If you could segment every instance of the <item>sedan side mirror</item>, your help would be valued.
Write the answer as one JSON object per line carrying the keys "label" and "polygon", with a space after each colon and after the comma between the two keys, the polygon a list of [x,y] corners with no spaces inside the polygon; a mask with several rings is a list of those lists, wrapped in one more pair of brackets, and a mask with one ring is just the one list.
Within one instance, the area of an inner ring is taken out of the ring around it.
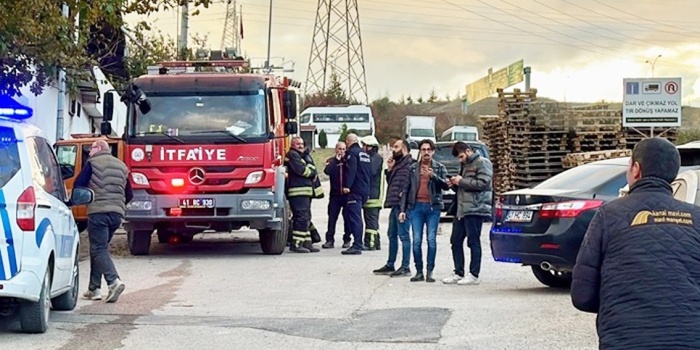
{"label": "sedan side mirror", "polygon": [[71,206],[80,205],[84,205],[92,203],[94,199],[94,192],[87,188],[77,187],[72,190],[70,202]]}

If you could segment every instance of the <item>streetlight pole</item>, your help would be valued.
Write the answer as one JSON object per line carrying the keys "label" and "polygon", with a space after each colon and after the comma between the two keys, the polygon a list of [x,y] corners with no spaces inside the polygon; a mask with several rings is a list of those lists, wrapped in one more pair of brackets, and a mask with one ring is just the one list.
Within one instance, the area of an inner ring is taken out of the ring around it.
{"label": "streetlight pole", "polygon": [[654,75],[655,64],[658,58],[662,57],[662,55],[660,54],[654,58],[653,61],[648,60],[644,62],[647,63],[649,63],[651,66],[651,76],[653,79]]}
{"label": "streetlight pole", "polygon": [[269,9],[268,33],[267,59],[265,65],[266,68],[269,72],[270,63],[271,39],[272,16],[272,10],[273,0],[270,0]]}

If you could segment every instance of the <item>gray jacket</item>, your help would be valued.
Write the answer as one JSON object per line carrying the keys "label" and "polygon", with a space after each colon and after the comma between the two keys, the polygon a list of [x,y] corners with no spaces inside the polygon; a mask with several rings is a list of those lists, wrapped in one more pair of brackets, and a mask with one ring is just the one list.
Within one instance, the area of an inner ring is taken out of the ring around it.
{"label": "gray jacket", "polygon": [[493,170],[491,161],[482,157],[475,152],[462,167],[461,172],[462,179],[457,186],[453,186],[456,193],[457,205],[456,217],[460,219],[468,215],[472,215],[488,217],[492,216],[492,182]]}
{"label": "gray jacket", "polygon": [[89,188],[94,191],[95,195],[92,203],[88,205],[88,214],[107,213],[118,213],[124,217],[126,201],[125,190],[127,186],[129,172],[126,166],[123,162],[106,151],[101,151],[90,157],[88,161],[92,169],[92,175],[89,182]]}
{"label": "gray jacket", "polygon": [[[428,187],[431,199],[431,204],[434,208],[443,209],[444,205],[442,191],[449,189],[449,185],[447,182],[447,172],[444,165],[434,160],[432,160],[431,166],[433,170],[434,176],[428,183]],[[411,174],[411,184],[409,193],[407,199],[408,208],[409,210],[414,208],[417,200],[417,197],[420,184],[420,160],[412,164],[410,168]]]}

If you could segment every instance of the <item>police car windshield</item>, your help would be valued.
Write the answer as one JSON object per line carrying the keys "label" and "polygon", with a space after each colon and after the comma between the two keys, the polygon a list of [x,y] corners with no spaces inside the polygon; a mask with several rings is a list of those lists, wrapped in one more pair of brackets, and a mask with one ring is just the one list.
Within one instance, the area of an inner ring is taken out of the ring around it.
{"label": "police car windshield", "polygon": [[251,138],[264,137],[267,133],[265,94],[263,90],[258,91],[238,92],[232,94],[192,95],[164,95],[152,94],[148,96],[152,106],[151,112],[144,114],[138,114],[135,119],[132,136],[151,136],[161,134],[171,135],[182,139],[188,136],[216,136],[226,132],[241,138]]}
{"label": "police car windshield", "polygon": [[20,163],[17,143],[13,128],[0,127],[0,188],[5,186],[14,176],[19,171],[21,167]]}

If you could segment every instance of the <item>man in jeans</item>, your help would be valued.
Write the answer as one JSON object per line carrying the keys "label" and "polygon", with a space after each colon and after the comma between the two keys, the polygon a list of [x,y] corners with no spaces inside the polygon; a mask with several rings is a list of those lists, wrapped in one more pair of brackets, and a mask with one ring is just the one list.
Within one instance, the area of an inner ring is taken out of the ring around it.
{"label": "man in jeans", "polygon": [[[389,245],[389,255],[387,263],[380,268],[373,271],[374,274],[389,275],[392,277],[399,277],[410,276],[410,263],[411,245],[409,232],[410,228],[410,223],[406,215],[407,198],[410,190],[410,167],[413,162],[407,141],[403,140],[396,140],[393,145],[393,153],[392,157],[388,162],[387,179],[388,177],[388,190],[384,205],[385,208],[391,208],[388,231]],[[397,256],[399,239],[401,240],[402,246],[402,262],[400,269],[395,269],[394,266]]]}
{"label": "man in jeans", "polygon": [[[412,282],[424,281],[435,282],[433,275],[437,245],[436,239],[441,210],[444,206],[443,202],[442,191],[449,189],[446,167],[432,158],[436,148],[433,141],[426,139],[419,142],[420,161],[412,164],[410,169],[411,175],[410,191],[407,197],[410,221],[413,233],[413,254],[417,273],[411,278]],[[428,249],[427,258],[427,270],[424,276],[423,271],[422,246],[424,227],[426,228]]]}
{"label": "man in jeans", "polygon": [[[455,269],[452,276],[443,279],[443,283],[448,284],[471,285],[479,284],[479,277],[482,253],[480,238],[482,226],[484,219],[491,216],[492,190],[492,176],[493,172],[491,162],[473,151],[470,146],[463,142],[456,142],[451,152],[453,156],[459,158],[461,165],[461,175],[453,176],[450,180],[456,193],[455,199],[457,204],[451,239],[453,258]],[[464,243],[465,237],[470,251],[469,275],[465,276],[464,265]]]}
{"label": "man in jeans", "polygon": [[87,292],[83,295],[86,300],[101,300],[101,279],[103,274],[109,288],[109,292],[105,302],[111,303],[116,302],[126,286],[120,279],[109,253],[109,245],[114,233],[121,225],[126,205],[134,197],[128,176],[129,172],[125,164],[111,154],[109,144],[103,140],[97,140],[92,144],[89,158],[75,182],[75,187],[83,187],[91,189],[94,193],[94,201],[88,205],[88,232],[90,247],[90,280]]}

